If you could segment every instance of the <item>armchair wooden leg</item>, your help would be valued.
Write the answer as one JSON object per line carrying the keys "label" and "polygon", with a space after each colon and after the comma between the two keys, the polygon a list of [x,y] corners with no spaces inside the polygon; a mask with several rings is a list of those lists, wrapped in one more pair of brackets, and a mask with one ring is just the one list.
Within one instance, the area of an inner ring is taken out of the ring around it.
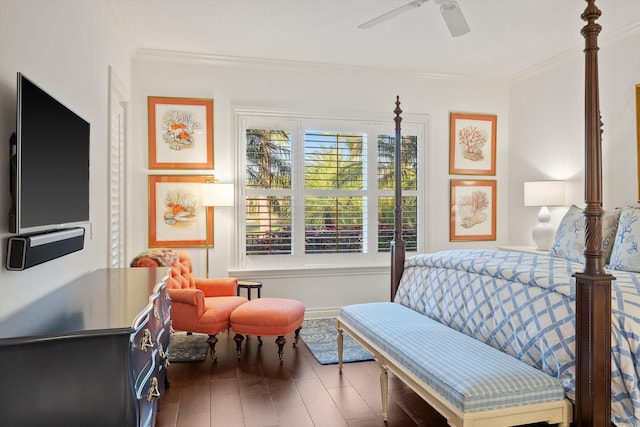
{"label": "armchair wooden leg", "polygon": [[210,334],[208,339],[207,340],[208,343],[210,347],[210,354],[213,361],[217,361],[217,356],[215,356],[215,346],[218,341],[216,334]]}
{"label": "armchair wooden leg", "polygon": [[237,352],[237,358],[240,359],[241,354],[242,342],[244,338],[244,336],[236,333],[236,334],[234,337],[234,341],[236,342]]}

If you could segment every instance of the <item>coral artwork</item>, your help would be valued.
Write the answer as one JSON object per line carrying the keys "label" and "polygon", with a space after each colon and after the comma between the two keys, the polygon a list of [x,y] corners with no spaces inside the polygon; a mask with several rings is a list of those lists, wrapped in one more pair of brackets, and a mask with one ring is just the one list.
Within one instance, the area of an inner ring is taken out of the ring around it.
{"label": "coral artwork", "polygon": [[161,124],[162,136],[163,141],[173,150],[181,150],[187,148],[193,148],[194,142],[194,134],[201,127],[197,120],[195,120],[190,112],[175,110],[169,110],[163,115]]}
{"label": "coral artwork", "polygon": [[185,98],[148,96],[148,121],[149,169],[213,169],[213,99],[205,98]]}
{"label": "coral artwork", "polygon": [[450,241],[471,241],[496,240],[496,194],[497,180],[451,180],[450,208],[451,212]]}
{"label": "coral artwork", "polygon": [[484,211],[489,207],[489,199],[486,192],[478,190],[461,197],[458,202],[457,207],[461,219],[460,226],[464,228],[470,228],[487,221],[487,215]]}
{"label": "coral artwork", "polygon": [[462,152],[463,157],[472,161],[479,161],[484,159],[482,148],[486,143],[488,139],[488,135],[486,131],[473,126],[468,126],[458,131],[458,144]]}
{"label": "coral artwork", "polygon": [[457,174],[470,175],[496,175],[496,154],[497,116],[488,114],[450,113],[450,123],[449,142],[450,148],[449,173],[453,175]]}
{"label": "coral artwork", "polygon": [[167,225],[179,227],[188,227],[197,221],[196,202],[196,196],[191,192],[182,188],[176,188],[167,192],[164,199],[165,210],[163,215],[164,221]]}
{"label": "coral artwork", "polygon": [[149,248],[191,247],[205,247],[208,241],[213,241],[213,213],[201,204],[202,196],[202,184],[213,180],[213,176],[201,175],[149,175],[148,179],[149,191]]}

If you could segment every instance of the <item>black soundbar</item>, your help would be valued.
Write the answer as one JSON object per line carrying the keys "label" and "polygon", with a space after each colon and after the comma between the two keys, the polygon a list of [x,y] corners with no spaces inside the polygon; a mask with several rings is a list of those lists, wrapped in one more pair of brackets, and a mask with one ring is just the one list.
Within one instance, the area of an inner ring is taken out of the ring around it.
{"label": "black soundbar", "polygon": [[83,249],[85,229],[81,227],[70,228],[15,236],[8,238],[7,248],[6,269],[12,271],[20,271],[34,266],[69,254]]}

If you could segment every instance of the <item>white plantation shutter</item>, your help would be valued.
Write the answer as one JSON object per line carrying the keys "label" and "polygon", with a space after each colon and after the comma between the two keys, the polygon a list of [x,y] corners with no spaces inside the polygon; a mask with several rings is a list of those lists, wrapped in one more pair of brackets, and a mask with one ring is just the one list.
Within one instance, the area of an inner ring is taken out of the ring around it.
{"label": "white plantation shutter", "polygon": [[367,251],[366,242],[367,217],[366,212],[367,195],[366,188],[366,133],[352,132],[306,130],[304,142],[305,146],[304,171],[305,179],[305,254],[352,253],[363,253]]}
{"label": "white plantation shutter", "polygon": [[[340,118],[315,118],[305,114],[299,115],[245,111],[237,114],[241,189],[244,201],[243,209],[238,209],[239,265],[249,268],[289,267],[315,265],[338,265],[350,263],[377,263],[387,260],[393,225],[394,140],[393,123]],[[403,233],[409,252],[418,249],[419,230],[424,228],[420,195],[424,195],[417,184],[423,168],[422,150],[425,124],[404,124],[402,169],[404,194],[403,201],[404,224]]]}
{"label": "white plantation shutter", "polygon": [[110,99],[109,148],[108,209],[109,232],[108,245],[108,261],[110,267],[125,267],[124,240],[125,215],[124,208],[124,201],[125,193],[124,182],[125,158],[124,154],[125,146],[126,112],[125,101],[118,88],[118,84],[114,84],[113,76],[110,68]]}

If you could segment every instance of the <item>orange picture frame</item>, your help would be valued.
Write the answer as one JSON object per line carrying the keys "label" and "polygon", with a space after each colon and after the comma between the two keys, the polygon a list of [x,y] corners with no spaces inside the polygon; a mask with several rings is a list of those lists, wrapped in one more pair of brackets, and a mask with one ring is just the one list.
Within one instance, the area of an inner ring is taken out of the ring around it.
{"label": "orange picture frame", "polygon": [[202,206],[202,184],[213,181],[213,176],[195,175],[191,176],[181,175],[148,175],[149,194],[149,247],[198,247],[213,246],[214,237],[213,228],[214,224],[212,209]]}
{"label": "orange picture frame", "polygon": [[181,98],[148,96],[148,125],[149,169],[213,169],[214,161],[213,154],[214,150],[213,125],[214,100],[205,98]]}
{"label": "orange picture frame", "polygon": [[451,180],[450,187],[450,241],[487,241],[496,240],[497,180]]}
{"label": "orange picture frame", "polygon": [[496,175],[496,150],[497,116],[488,114],[450,113],[450,151],[449,174],[454,175]]}

